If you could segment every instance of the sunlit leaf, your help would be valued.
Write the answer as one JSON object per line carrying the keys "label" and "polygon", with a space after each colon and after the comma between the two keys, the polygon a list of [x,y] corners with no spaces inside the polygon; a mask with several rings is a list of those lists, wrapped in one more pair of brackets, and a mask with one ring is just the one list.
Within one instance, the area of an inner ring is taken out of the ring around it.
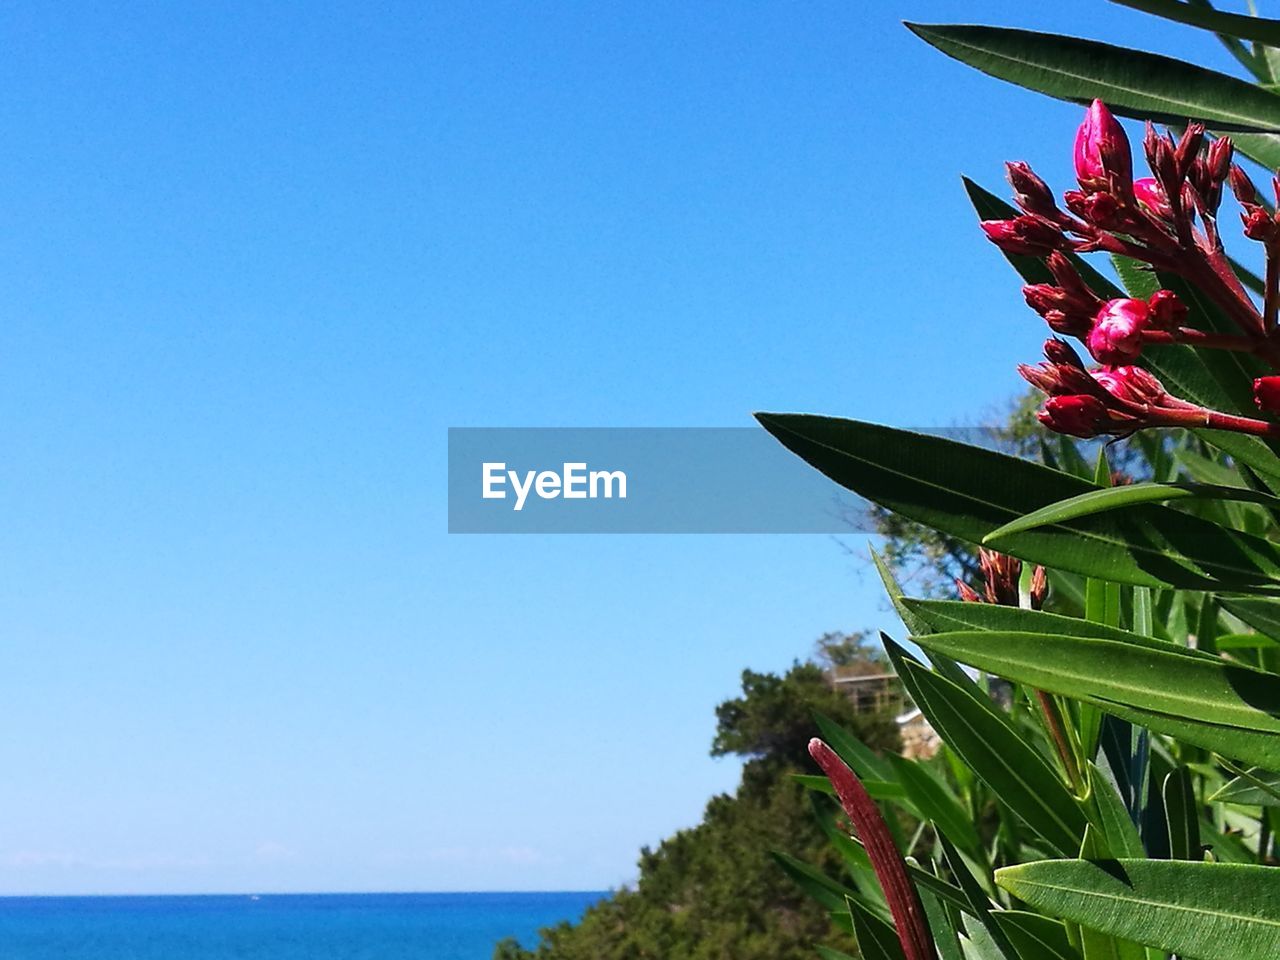
{"label": "sunlit leaf", "polygon": [[1252,960],[1280,956],[1280,870],[1262,866],[1201,862],[1124,859],[1095,862],[1080,860],[1040,861],[1008,867],[995,872],[998,885],[1035,908],[1105,933],[1187,956],[1225,960]]}

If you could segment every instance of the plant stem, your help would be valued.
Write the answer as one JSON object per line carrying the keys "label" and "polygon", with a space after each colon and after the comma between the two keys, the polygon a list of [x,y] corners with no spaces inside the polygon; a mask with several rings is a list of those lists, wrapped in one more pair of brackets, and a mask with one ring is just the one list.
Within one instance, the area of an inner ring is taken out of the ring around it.
{"label": "plant stem", "polygon": [[1169,343],[1183,343],[1213,349],[1219,349],[1243,352],[1258,352],[1267,346],[1265,342],[1253,337],[1230,334],[1217,334],[1185,327],[1180,327],[1173,330],[1148,330],[1143,333],[1143,341],[1156,344]]}
{"label": "plant stem", "polygon": [[1280,251],[1277,251],[1275,244],[1269,243],[1266,248],[1266,262],[1264,296],[1264,331],[1267,336],[1271,336],[1275,332],[1278,312],[1280,314]]}
{"label": "plant stem", "polygon": [[1262,437],[1280,437],[1280,424],[1258,420],[1201,408],[1178,409],[1165,407],[1152,412],[1151,426],[1178,426],[1192,428],[1207,428],[1247,434]]}
{"label": "plant stem", "polygon": [[1070,783],[1078,795],[1082,795],[1084,791],[1079,768],[1073,750],[1067,740],[1058,706],[1051,696],[1044,691],[1037,689],[1034,692],[1042,710],[1048,730],[1065,769]]}

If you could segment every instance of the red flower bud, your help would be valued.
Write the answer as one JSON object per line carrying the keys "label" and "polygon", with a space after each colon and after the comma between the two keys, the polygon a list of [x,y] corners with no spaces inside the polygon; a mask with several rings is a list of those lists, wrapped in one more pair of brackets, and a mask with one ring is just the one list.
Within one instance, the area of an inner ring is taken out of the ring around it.
{"label": "red flower bud", "polygon": [[985,595],[987,602],[1000,605],[1019,606],[1019,583],[1022,567],[1021,561],[1014,557],[983,548],[979,548],[979,560],[985,583]]}
{"label": "red flower bud", "polygon": [[1266,243],[1273,241],[1277,235],[1277,225],[1273,216],[1262,206],[1246,205],[1242,213],[1243,231],[1246,237]]}
{"label": "red flower bud", "polygon": [[1037,416],[1040,422],[1053,431],[1086,439],[1095,437],[1104,432],[1111,422],[1107,407],[1096,397],[1084,395],[1051,396]]}
{"label": "red flower bud", "polygon": [[1228,178],[1231,189],[1237,200],[1244,205],[1257,205],[1258,199],[1256,188],[1244,170],[1239,165],[1233,165],[1230,169]]}
{"label": "red flower bud", "polygon": [[1043,256],[1069,243],[1058,228],[1039,217],[1025,215],[1009,220],[983,221],[981,227],[989,239],[1007,254],[1037,256]]}
{"label": "red flower bud", "polygon": [[1165,289],[1161,289],[1148,298],[1147,302],[1150,309],[1149,315],[1150,325],[1156,329],[1170,330],[1181,326],[1185,323],[1188,313],[1187,308],[1173,291]]}
{"label": "red flower bud", "polygon": [[1087,301],[1082,303],[1065,289],[1048,284],[1037,284],[1023,287],[1024,298],[1029,306],[1042,316],[1054,331],[1061,334],[1080,337],[1085,335],[1091,326],[1095,305]]}
{"label": "red flower bud", "polygon": [[1158,182],[1167,192],[1171,189],[1175,191],[1179,188],[1181,179],[1178,172],[1174,145],[1170,139],[1157,134],[1153,125],[1148,120],[1144,142],[1144,150],[1148,164]]}
{"label": "red flower bud", "polygon": [[1032,170],[1026,162],[1008,162],[1006,166],[1007,178],[1015,193],[1015,202],[1026,212],[1052,218],[1056,217],[1059,213],[1052,191],[1048,187]]}
{"label": "red flower bud", "polygon": [[976,591],[963,581],[957,578],[955,584],[959,598],[964,602],[974,602],[979,603],[983,602],[981,596]]}
{"label": "red flower bud", "polygon": [[1085,119],[1078,130],[1074,147],[1074,161],[1077,178],[1082,188],[1089,192],[1123,189],[1132,183],[1132,163],[1128,139],[1121,125],[1101,100],[1095,99],[1087,111]]}
{"label": "red flower bud", "polygon": [[1065,341],[1055,338],[1047,339],[1043,347],[1044,354],[1051,363],[1072,366],[1084,370],[1084,365],[1076,351]]}
{"label": "red flower bud", "polygon": [[820,739],[815,738],[809,742],[809,753],[829,779],[845,813],[862,841],[876,877],[884,894],[902,949],[903,960],[936,960],[937,954],[921,900],[907,872],[906,864],[880,811],[856,776],[831,748]]}
{"label": "red flower bud", "polygon": [[1174,151],[1174,157],[1179,177],[1184,178],[1189,175],[1193,162],[1199,154],[1204,140],[1204,125],[1199,123],[1192,123],[1187,126],[1177,144]]}
{"label": "red flower bud", "polygon": [[1093,395],[1100,399],[1105,398],[1105,392],[1085,370],[1073,364],[1048,362],[1034,366],[1023,364],[1017,365],[1017,372],[1034,387],[1051,396],[1083,394]]}
{"label": "red flower bud", "polygon": [[1030,604],[1033,610],[1041,610],[1048,595],[1047,573],[1043,566],[1037,565],[1033,570],[1029,593]]}
{"label": "red flower bud", "polygon": [[1114,195],[1105,192],[1085,193],[1081,191],[1067,191],[1064,195],[1066,206],[1074,214],[1092,224],[1103,229],[1111,229],[1119,227],[1121,223],[1119,216],[1121,205]]}
{"label": "red flower bud", "polygon": [[1254,380],[1254,401],[1261,410],[1272,412],[1280,411],[1280,376],[1266,376]]}
{"label": "red flower bud", "polygon": [[1167,392],[1159,380],[1143,368],[1132,366],[1117,366],[1092,371],[1091,375],[1098,384],[1112,396],[1124,402],[1142,405],[1160,405],[1167,397]]}
{"label": "red flower bud", "polygon": [[1136,199],[1155,215],[1164,219],[1170,219],[1173,215],[1163,188],[1155,178],[1146,177],[1134,180],[1134,192]]}
{"label": "red flower bud", "polygon": [[1100,309],[1086,338],[1086,344],[1090,352],[1101,364],[1122,364],[1132,362],[1140,355],[1142,347],[1142,333],[1149,323],[1150,309],[1145,301],[1123,298],[1109,301]]}
{"label": "red flower bud", "polygon": [[1206,164],[1208,177],[1216,184],[1220,185],[1228,178],[1234,150],[1230,137],[1222,137],[1212,142],[1207,152]]}

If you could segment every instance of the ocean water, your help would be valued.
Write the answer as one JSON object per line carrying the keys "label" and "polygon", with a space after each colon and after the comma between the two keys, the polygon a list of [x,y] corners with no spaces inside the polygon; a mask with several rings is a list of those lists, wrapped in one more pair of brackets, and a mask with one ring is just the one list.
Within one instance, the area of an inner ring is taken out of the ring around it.
{"label": "ocean water", "polygon": [[496,941],[513,935],[526,946],[534,945],[537,929],[577,917],[603,893],[567,892],[561,893],[404,894],[109,897],[0,897],[0,958],[10,960],[310,960],[490,960]]}

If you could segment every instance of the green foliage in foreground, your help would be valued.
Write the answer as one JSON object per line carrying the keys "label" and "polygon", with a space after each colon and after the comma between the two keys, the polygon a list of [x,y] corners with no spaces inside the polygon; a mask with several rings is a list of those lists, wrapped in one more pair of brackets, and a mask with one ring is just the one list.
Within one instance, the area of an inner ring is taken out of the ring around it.
{"label": "green foliage in foreground", "polygon": [[[1276,841],[1280,800],[1280,406],[1265,391],[1280,384],[1280,224],[1263,211],[1265,282],[1229,260],[1219,239],[1217,198],[1205,199],[1227,172],[1186,180],[1203,147],[1195,126],[1183,137],[1182,159],[1165,164],[1175,147],[1152,134],[1145,147],[1169,212],[1135,199],[1124,135],[1112,119],[1099,149],[1096,104],[1075,159],[1083,193],[1067,201],[1083,220],[1061,216],[1048,189],[1014,168],[1023,216],[972,183],[968,192],[992,237],[1027,283],[1082,281],[1095,297],[1078,323],[1059,313],[1057,332],[1079,337],[1107,368],[1096,382],[1063,342],[1048,345],[1049,363],[1027,377],[1048,394],[1044,421],[1079,437],[1184,425],[1191,433],[1143,434],[1117,442],[1147,460],[1141,484],[1115,487],[1106,454],[1091,469],[1077,456],[1045,446],[1036,463],[986,449],[858,421],[762,413],[760,423],[796,455],[905,523],[925,526],[947,552],[985,545],[1008,556],[987,559],[985,597],[965,589],[966,603],[915,595],[884,578],[907,635],[922,655],[884,638],[897,675],[943,741],[941,765],[873,757],[848,733],[825,728],[810,752],[826,776],[805,779],[823,804],[834,792],[849,820],[831,835],[845,870],[836,884],[796,863],[791,873],[856,939],[866,960],[1266,960],[1280,956],[1280,876]],[[1006,81],[1073,102],[1105,101],[1118,113],[1185,129],[1191,121],[1207,124],[1221,160],[1228,132],[1239,155],[1274,170],[1280,162],[1280,22],[1219,12],[1205,0],[1119,0],[1127,5],[1216,33],[1256,83],[1172,59],[1080,39],[984,26],[912,25],[918,36],[953,58]],[[1121,361],[1106,341],[1104,301],[1135,303],[1160,288],[1189,308],[1176,336],[1148,340]],[[1040,610],[1031,563],[1047,567],[1060,612]],[[923,825],[911,839],[891,835],[897,809]],[[1130,401],[1105,387],[1106,378],[1152,388]],[[1234,193],[1249,214],[1248,174],[1236,169]],[[1010,695],[993,698],[989,678],[1000,678]],[[1115,254],[1090,266],[1082,257],[1102,249]]]}
{"label": "green foliage in foreground", "polygon": [[790,777],[804,761],[815,710],[839,719],[879,749],[896,747],[896,727],[889,716],[855,714],[848,699],[833,688],[828,675],[830,663],[796,663],[784,676],[746,671],[742,675],[743,695],[719,706],[713,754],[746,757],[739,790],[710,800],[701,823],[641,852],[638,884],[618,891],[590,909],[579,924],[566,923],[544,931],[537,947],[527,952],[510,940],[498,946],[496,960],[786,960],[809,958],[813,941],[833,942],[827,911],[797,888],[771,858],[769,850],[785,850],[833,874],[840,861],[814,819],[808,792]]}

